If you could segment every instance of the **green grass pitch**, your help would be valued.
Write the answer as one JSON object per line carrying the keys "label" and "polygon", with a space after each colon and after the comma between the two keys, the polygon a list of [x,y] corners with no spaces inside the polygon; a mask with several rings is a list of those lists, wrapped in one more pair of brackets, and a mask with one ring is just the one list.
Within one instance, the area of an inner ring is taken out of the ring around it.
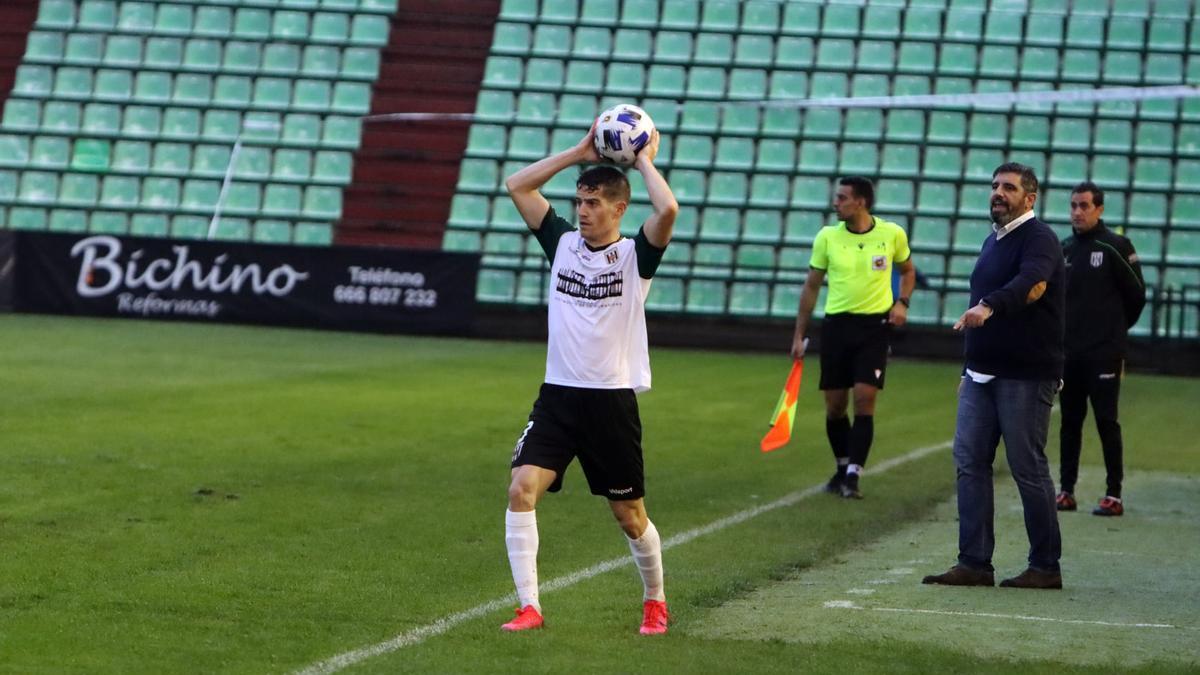
{"label": "green grass pitch", "polygon": [[[291,673],[405,635],[418,637],[353,664],[344,672],[914,672],[1195,672],[1197,666],[1200,529],[1195,525],[1200,464],[1194,422],[1198,380],[1135,375],[1126,378],[1122,400],[1129,480],[1126,518],[1109,524],[1082,512],[1064,520],[1066,591],[1054,598],[978,593],[932,593],[915,578],[953,562],[953,465],[945,447],[912,457],[912,450],[944,445],[952,436],[957,364],[894,361],[877,413],[876,441],[861,503],[813,494],[677,544],[664,553],[673,631],[659,640],[639,637],[641,585],[629,563],[596,573],[595,564],[629,557],[621,532],[573,466],[562,494],[548,496],[539,509],[543,583],[591,569],[584,577],[543,593],[548,628],[532,634],[504,635],[497,629],[515,606],[503,543],[503,516],[510,452],[541,381],[545,345],[239,327],[2,315],[0,330],[0,673]],[[792,444],[767,456],[756,448],[787,372],[786,345],[775,355],[653,349],[654,389],[642,397],[649,512],[666,540],[822,483],[831,470],[815,367],[805,376]],[[1025,542],[1013,494],[1000,490],[999,571],[1016,571]],[[1079,496],[1089,507],[1103,487],[1098,444],[1089,429]],[[982,614],[1169,624],[1172,630],[1055,622],[1033,626]],[[874,579],[892,580],[871,594],[846,594]],[[828,601],[853,602],[856,608],[826,608]]]}

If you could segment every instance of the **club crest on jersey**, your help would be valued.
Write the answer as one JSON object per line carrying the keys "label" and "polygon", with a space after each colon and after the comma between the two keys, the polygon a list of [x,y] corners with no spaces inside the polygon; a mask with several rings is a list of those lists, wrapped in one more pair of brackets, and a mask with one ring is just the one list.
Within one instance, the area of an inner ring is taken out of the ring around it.
{"label": "club crest on jersey", "polygon": [[887,269],[887,257],[883,255],[877,255],[872,257],[872,269],[876,271],[883,271]]}
{"label": "club crest on jersey", "polygon": [[1103,263],[1104,255],[1103,251],[1095,251],[1091,253],[1090,258],[1090,262],[1091,266],[1095,268],[1099,268]]}
{"label": "club crest on jersey", "polygon": [[615,249],[607,251],[606,250],[605,257],[607,264],[615,264],[618,260],[618,251]]}

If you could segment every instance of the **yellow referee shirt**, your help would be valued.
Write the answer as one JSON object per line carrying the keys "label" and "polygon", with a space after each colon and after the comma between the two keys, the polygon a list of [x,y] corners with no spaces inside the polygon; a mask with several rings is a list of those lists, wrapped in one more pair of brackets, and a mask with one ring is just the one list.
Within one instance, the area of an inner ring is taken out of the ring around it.
{"label": "yellow referee shirt", "polygon": [[813,245],[810,267],[826,272],[829,288],[825,306],[825,314],[880,314],[888,312],[893,305],[892,280],[893,264],[906,262],[911,255],[905,230],[897,224],[874,217],[872,228],[861,234],[850,231],[844,221],[823,228],[818,232]]}

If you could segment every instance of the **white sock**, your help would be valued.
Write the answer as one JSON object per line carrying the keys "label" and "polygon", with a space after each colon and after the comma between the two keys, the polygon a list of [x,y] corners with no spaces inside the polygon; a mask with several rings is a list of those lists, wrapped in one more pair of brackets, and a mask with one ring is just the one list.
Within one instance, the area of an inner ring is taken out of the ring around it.
{"label": "white sock", "polygon": [[847,474],[853,474],[858,475],[863,472],[863,466],[856,464],[849,464],[847,468]]}
{"label": "white sock", "polygon": [[505,520],[505,541],[512,574],[521,608],[531,605],[541,612],[538,594],[537,566],[536,568],[539,541],[535,511],[523,512],[514,512],[506,509]]}
{"label": "white sock", "polygon": [[647,521],[647,526],[641,537],[637,539],[633,539],[626,536],[634,559],[644,584],[644,600],[665,601],[661,547],[661,541],[657,530],[652,522]]}

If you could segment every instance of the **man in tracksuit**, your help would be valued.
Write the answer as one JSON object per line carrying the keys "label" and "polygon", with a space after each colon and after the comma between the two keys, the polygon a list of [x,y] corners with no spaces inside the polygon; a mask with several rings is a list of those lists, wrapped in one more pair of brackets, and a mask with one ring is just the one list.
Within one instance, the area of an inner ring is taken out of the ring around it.
{"label": "man in tracksuit", "polygon": [[1058,511],[1074,511],[1077,507],[1074,493],[1081,450],[1082,429],[1090,398],[1102,447],[1107,476],[1107,493],[1092,513],[1102,516],[1119,516],[1123,514],[1121,487],[1123,475],[1123,447],[1118,415],[1118,402],[1128,328],[1136,323],[1145,304],[1144,283],[1136,252],[1129,239],[1109,230],[1102,221],[1104,193],[1089,180],[1078,185],[1071,194],[1070,211],[1074,234],[1062,242],[1067,272],[1067,298],[1064,385],[1060,393],[1061,411],[1060,447],[1061,451],[1061,490],[1056,499]]}

